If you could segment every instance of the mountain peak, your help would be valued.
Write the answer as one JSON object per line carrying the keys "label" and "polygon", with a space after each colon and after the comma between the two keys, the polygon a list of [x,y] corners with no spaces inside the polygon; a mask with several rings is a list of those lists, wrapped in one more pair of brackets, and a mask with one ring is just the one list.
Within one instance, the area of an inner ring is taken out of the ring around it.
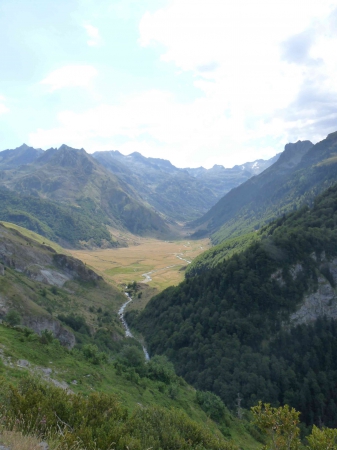
{"label": "mountain peak", "polygon": [[27,144],[23,143],[22,145],[16,148],[16,150],[25,150],[29,148],[31,148],[33,147],[29,147]]}
{"label": "mountain peak", "polygon": [[285,145],[284,151],[280,156],[277,163],[280,167],[289,168],[296,166],[302,159],[305,154],[312,148],[314,144],[310,140],[300,141],[300,140],[295,143],[289,143]]}

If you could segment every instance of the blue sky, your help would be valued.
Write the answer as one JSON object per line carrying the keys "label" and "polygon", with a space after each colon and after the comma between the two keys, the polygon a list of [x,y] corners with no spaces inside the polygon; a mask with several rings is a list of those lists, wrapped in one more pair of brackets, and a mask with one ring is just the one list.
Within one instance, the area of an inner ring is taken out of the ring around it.
{"label": "blue sky", "polygon": [[306,139],[316,142],[337,129],[337,1],[261,0],[108,0],[57,0],[1,0],[0,5],[0,129],[1,149],[14,148],[24,143],[45,149],[65,144],[90,151],[119,149],[125,155],[137,150],[146,156],[165,158],[180,167],[221,164],[227,167],[259,158],[268,158],[281,151],[286,143]]}

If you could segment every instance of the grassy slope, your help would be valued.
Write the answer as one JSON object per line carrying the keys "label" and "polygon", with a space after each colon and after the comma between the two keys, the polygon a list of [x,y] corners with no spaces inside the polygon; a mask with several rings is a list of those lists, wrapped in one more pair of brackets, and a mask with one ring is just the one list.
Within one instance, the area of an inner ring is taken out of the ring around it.
{"label": "grassy slope", "polygon": [[[3,317],[7,310],[16,309],[22,317],[31,316],[42,316],[55,319],[59,314],[78,315],[84,318],[92,330],[99,328],[105,316],[111,318],[109,325],[112,333],[120,336],[124,333],[116,314],[120,306],[125,300],[124,295],[117,289],[101,280],[95,283],[73,279],[66,282],[63,287],[51,286],[42,282],[36,281],[24,273],[25,269],[16,270],[12,267],[6,266],[5,276],[0,276],[0,290],[1,304],[0,313]],[[6,234],[3,230],[0,241],[4,239],[10,247],[3,252],[12,251],[11,262],[18,268],[26,267],[29,272],[34,273],[35,267],[41,265],[48,270],[56,270],[62,272],[60,268],[49,265],[54,254],[49,248],[49,245],[64,255],[63,249],[55,244],[50,243],[44,238],[20,227],[6,224]],[[30,263],[33,256],[35,264]]]}
{"label": "grassy slope", "polygon": [[192,263],[186,268],[186,277],[191,277],[199,274],[206,270],[210,270],[225,260],[229,258],[234,254],[244,251],[249,245],[255,241],[260,239],[260,236],[255,232],[251,232],[235,238],[230,239],[207,250],[194,259]]}
{"label": "grassy slope", "polygon": [[[124,404],[131,411],[140,404],[144,406],[159,405],[168,408],[178,408],[184,410],[191,418],[197,422],[205,424],[215,433],[219,433],[217,424],[207,417],[196,402],[194,389],[182,382],[176,399],[171,399],[167,392],[161,392],[163,383],[151,380],[147,378],[142,378],[139,384],[129,380],[125,376],[117,374],[115,369],[111,363],[98,366],[90,363],[84,359],[80,352],[76,351],[69,352],[55,343],[44,345],[36,341],[30,341],[19,331],[0,325],[0,351],[6,363],[12,365],[6,366],[0,362],[0,376],[3,382],[11,382],[17,384],[21,378],[32,373],[42,377],[41,367],[53,369],[50,377],[60,382],[64,381],[68,383],[73,392],[87,394],[93,391],[118,394]],[[250,450],[258,449],[262,446],[252,437],[245,427],[246,421],[241,422],[232,415],[229,416],[229,425],[226,429],[228,436],[243,449]],[[28,369],[19,367],[16,362],[23,359],[28,361],[32,364]],[[77,384],[72,384],[75,379]]]}
{"label": "grassy slope", "polygon": [[[196,422],[206,424],[215,433],[219,433],[217,425],[209,419],[196,402],[194,389],[181,380],[176,398],[170,398],[169,387],[160,382],[144,378],[134,380],[124,373],[119,373],[112,364],[94,365],[85,359],[80,348],[85,343],[97,343],[93,337],[79,333],[74,333],[81,344],[70,352],[54,341],[47,345],[41,343],[36,334],[28,336],[21,330],[0,325],[0,354],[7,365],[0,364],[0,383],[12,382],[16,385],[22,377],[32,373],[45,378],[42,368],[52,368],[51,378],[68,384],[73,391],[85,394],[95,391],[118,394],[128,409],[133,410],[139,403],[145,406],[158,405],[168,408],[174,407],[182,409]],[[79,315],[85,319],[93,332],[99,327],[108,331],[112,344],[108,352],[112,360],[118,356],[118,352],[126,346],[135,344],[133,339],[125,338],[116,311],[125,298],[102,280],[96,286],[76,281],[68,281],[64,287],[56,290],[42,283],[38,283],[12,268],[6,267],[5,276],[0,276],[0,295],[6,295],[10,300],[12,309],[19,310],[22,315],[26,314],[35,316],[52,314],[55,318],[59,313]],[[245,427],[245,423],[239,421],[232,416],[228,416],[230,421],[225,425],[226,437],[231,436],[235,442],[245,449],[252,450],[260,447]],[[35,236],[30,232],[20,229],[20,234],[14,234],[13,240],[28,240],[34,245],[33,238],[46,243],[43,237]],[[27,360],[30,364],[29,368],[18,367],[18,360]],[[105,322],[104,312],[108,313],[109,320]],[[97,312],[99,308],[103,309],[101,313]],[[8,223],[8,229],[13,228]]]}
{"label": "grassy slope", "polygon": [[29,229],[55,242],[63,243],[63,245],[79,247],[81,242],[99,246],[105,244],[112,245],[116,245],[105,225],[102,214],[95,214],[95,210],[93,206],[90,202],[84,202],[81,208],[66,204],[62,204],[46,199],[18,193],[7,190],[0,189],[0,199],[2,207],[0,211],[0,220],[7,221]]}
{"label": "grassy slope", "polygon": [[0,223],[6,227],[6,228],[13,229],[19,231],[22,235],[27,237],[41,244],[46,245],[47,245],[55,250],[56,252],[61,253],[67,253],[67,251],[62,247],[54,242],[43,236],[25,228],[10,222],[8,222],[0,221]]}

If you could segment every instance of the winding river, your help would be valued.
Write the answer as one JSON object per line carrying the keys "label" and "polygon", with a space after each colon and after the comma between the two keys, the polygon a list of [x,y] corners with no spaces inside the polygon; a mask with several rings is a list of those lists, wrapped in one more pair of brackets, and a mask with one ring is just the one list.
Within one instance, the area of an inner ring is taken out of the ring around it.
{"label": "winding river", "polygon": [[[119,317],[124,327],[126,337],[131,337],[137,340],[133,335],[124,317],[124,314],[126,306],[133,300],[131,296],[126,292],[125,293],[125,294],[128,300],[122,305],[118,312]],[[146,348],[139,340],[137,341],[141,343],[146,361],[150,361],[150,357]]]}

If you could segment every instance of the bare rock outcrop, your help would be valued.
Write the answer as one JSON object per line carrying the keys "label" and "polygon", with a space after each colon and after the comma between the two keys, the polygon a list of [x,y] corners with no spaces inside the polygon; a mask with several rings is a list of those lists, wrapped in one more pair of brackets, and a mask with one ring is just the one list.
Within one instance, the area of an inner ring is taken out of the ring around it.
{"label": "bare rock outcrop", "polygon": [[298,324],[311,322],[315,320],[319,317],[326,316],[337,320],[337,297],[335,291],[325,277],[321,276],[318,279],[318,288],[316,292],[305,295],[303,302],[298,310],[290,316],[291,323],[295,325]]}
{"label": "bare rock outcrop", "polygon": [[[318,267],[325,276],[321,275],[318,278],[318,287],[315,292],[307,293],[297,311],[290,316],[290,320],[293,325],[304,323],[308,323],[313,321],[320,317],[325,316],[333,319],[337,319],[337,295],[334,286],[337,285],[337,258],[330,261],[328,261],[324,251],[319,257],[315,257],[314,260],[318,262],[319,266]],[[300,265],[298,263],[293,271],[294,274],[299,272]]]}
{"label": "bare rock outcrop", "polygon": [[73,278],[81,279],[79,280],[84,281],[91,281],[96,282],[103,279],[102,277],[97,274],[92,270],[86,266],[83,262],[77,259],[67,255],[61,254],[55,254],[53,257],[54,264],[65,272]]}
{"label": "bare rock outcrop", "polygon": [[74,278],[83,281],[89,281],[96,282],[103,279],[79,260],[70,256],[56,253],[54,249],[46,245],[40,244],[17,231],[18,230],[8,229],[0,223],[0,260],[4,264],[0,263],[0,276],[4,274],[4,265],[14,269],[19,272],[24,273],[32,279],[36,281],[59,287],[61,287],[69,280]]}
{"label": "bare rock outcrop", "polygon": [[59,322],[52,318],[46,317],[27,317],[23,320],[23,324],[28,327],[32,329],[41,336],[41,331],[48,330],[53,333],[54,337],[58,339],[62,345],[70,349],[75,345],[75,336],[69,331],[64,328]]}

